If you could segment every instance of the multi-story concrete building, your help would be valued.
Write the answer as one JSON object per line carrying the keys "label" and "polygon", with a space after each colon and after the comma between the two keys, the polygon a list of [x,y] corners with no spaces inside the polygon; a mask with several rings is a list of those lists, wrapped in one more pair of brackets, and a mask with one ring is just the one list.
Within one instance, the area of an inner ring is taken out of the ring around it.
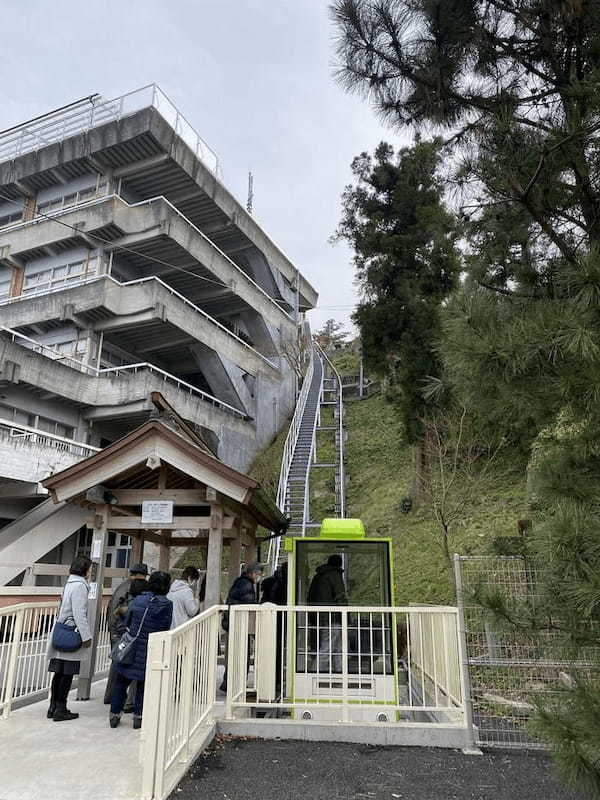
{"label": "multi-story concrete building", "polygon": [[[221,182],[216,155],[155,85],[109,102],[97,95],[0,133],[0,525],[0,584],[20,579],[23,563],[67,558],[53,547],[74,551],[82,519],[45,503],[39,481],[137,427],[152,411],[151,392],[158,391],[183,419],[194,424],[221,459],[243,471],[284,423],[294,405],[295,379],[289,357],[303,312],[316,305],[316,291]],[[114,541],[115,565],[125,564],[127,544]]]}

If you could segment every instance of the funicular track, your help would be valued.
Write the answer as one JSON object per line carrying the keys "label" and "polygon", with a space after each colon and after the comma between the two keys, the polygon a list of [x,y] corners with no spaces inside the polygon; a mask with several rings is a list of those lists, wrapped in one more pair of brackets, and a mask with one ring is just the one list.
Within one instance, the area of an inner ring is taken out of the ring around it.
{"label": "funicular track", "polygon": [[[277,504],[290,520],[288,536],[305,536],[308,529],[319,525],[319,520],[311,520],[310,505],[310,478],[315,458],[317,432],[321,430],[335,430],[335,463],[327,466],[335,466],[335,516],[345,517],[344,438],[342,381],[331,361],[315,343],[310,350],[309,362],[285,444],[280,474]],[[281,545],[281,539],[272,540],[269,556],[269,564],[273,571],[286,557]],[[321,409],[325,405],[333,408],[334,425],[321,426]]]}

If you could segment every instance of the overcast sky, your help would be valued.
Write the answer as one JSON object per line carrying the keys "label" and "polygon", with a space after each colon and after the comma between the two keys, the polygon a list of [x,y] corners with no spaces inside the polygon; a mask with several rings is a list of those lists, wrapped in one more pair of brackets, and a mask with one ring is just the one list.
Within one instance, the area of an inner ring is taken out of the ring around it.
{"label": "overcast sky", "polygon": [[334,56],[327,0],[51,0],[0,0],[3,39],[0,51],[0,130],[96,91],[110,99],[155,81],[220,157],[225,184],[245,204],[248,169],[254,173],[254,216],[313,284],[320,294],[319,308],[310,315],[314,330],[330,317],[347,321],[356,299],[350,253],[343,243],[332,247],[327,241],[338,222],[341,192],[350,179],[350,162],[355,154],[374,147],[383,137],[398,145],[398,135],[383,128],[363,100],[346,95],[332,78]]}

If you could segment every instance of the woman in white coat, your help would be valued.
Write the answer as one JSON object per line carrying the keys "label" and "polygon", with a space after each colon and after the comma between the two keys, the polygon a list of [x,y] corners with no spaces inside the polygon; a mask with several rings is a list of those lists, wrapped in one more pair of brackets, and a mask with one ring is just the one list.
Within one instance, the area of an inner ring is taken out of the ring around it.
{"label": "woman in white coat", "polygon": [[49,672],[53,673],[50,704],[46,717],[55,721],[66,721],[78,718],[79,714],[70,712],[67,708],[67,701],[74,675],[79,674],[83,650],[91,645],[92,636],[88,619],[88,608],[89,580],[92,562],[86,556],[78,556],[70,565],[70,574],[63,592],[59,613],[56,621],[78,629],[82,642],[81,647],[74,651],[66,651],[58,650],[53,646],[51,633],[49,640],[47,655],[49,659]]}

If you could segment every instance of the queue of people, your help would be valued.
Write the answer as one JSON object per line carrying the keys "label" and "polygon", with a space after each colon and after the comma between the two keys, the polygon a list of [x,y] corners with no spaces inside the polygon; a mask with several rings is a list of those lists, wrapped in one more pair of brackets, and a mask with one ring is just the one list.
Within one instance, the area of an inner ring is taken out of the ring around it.
{"label": "queue of people", "polygon": [[[130,566],[129,577],[114,590],[107,610],[112,662],[103,702],[110,706],[109,721],[111,729],[119,726],[123,713],[133,712],[133,729],[140,729],[142,720],[148,640],[149,634],[178,627],[199,613],[205,591],[206,576],[197,593],[195,589],[200,577],[199,570],[192,566],[185,567],[180,578],[172,581],[169,573],[162,571],[149,572],[147,565],[141,563]],[[76,720],[80,715],[67,709],[67,701],[74,676],[79,674],[86,649],[92,645],[92,634],[88,613],[89,581],[93,562],[87,556],[79,556],[71,563],[69,576],[62,595],[57,619],[50,636],[47,654],[49,672],[53,673],[47,717],[55,721]],[[251,561],[233,582],[226,599],[227,605],[248,604],[268,602],[284,605],[287,599],[287,564],[280,567],[274,575],[264,580],[262,586],[262,598],[259,589],[264,571],[263,564]],[[227,655],[224,676],[220,689],[227,691]],[[228,631],[228,614],[224,613],[222,625]],[[126,648],[127,658],[121,656]]]}

